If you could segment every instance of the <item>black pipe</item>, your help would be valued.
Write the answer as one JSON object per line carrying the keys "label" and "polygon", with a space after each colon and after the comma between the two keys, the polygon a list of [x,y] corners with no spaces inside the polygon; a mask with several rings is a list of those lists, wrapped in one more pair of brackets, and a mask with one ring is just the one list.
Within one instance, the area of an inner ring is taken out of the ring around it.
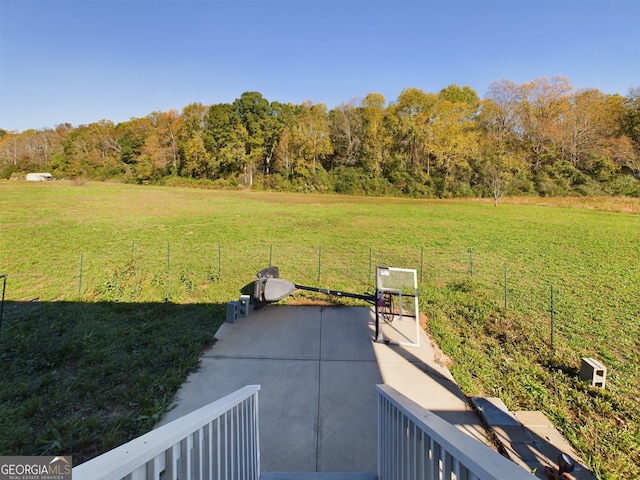
{"label": "black pipe", "polygon": [[329,295],[363,300],[372,303],[376,303],[376,296],[371,294],[357,294],[346,292],[328,289],[306,286],[295,284],[295,286],[297,289],[310,291],[322,293]]}

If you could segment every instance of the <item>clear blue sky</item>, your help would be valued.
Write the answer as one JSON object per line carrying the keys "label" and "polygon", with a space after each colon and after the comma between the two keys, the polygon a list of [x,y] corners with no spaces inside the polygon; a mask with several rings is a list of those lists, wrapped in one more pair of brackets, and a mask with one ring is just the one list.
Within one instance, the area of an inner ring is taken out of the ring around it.
{"label": "clear blue sky", "polygon": [[388,103],[396,100],[403,89],[413,87],[435,93],[450,84],[469,85],[483,98],[491,82],[507,79],[519,83],[541,77],[566,76],[575,88],[597,88],[606,93],[627,94],[630,88],[640,86],[640,0],[144,0],[0,0],[0,128],[15,130],[47,128],[66,122],[76,125],[107,119],[118,122],[173,108],[179,110],[190,103],[231,103],[245,91],[258,91],[268,100],[299,104],[306,100],[334,107],[373,92],[383,94]]}

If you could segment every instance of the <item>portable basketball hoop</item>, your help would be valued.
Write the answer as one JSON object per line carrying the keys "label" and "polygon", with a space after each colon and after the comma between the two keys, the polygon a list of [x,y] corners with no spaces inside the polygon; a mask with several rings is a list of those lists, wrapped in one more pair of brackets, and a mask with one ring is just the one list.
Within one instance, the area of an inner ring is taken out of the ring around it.
{"label": "portable basketball hoop", "polygon": [[[415,270],[380,266],[376,266],[376,283],[375,294],[360,294],[296,284],[281,278],[278,267],[272,266],[258,271],[254,285],[253,302],[256,309],[260,308],[283,299],[297,290],[303,290],[321,293],[328,295],[361,300],[373,305],[375,309],[375,341],[407,346],[420,346],[417,277]],[[415,335],[412,340],[413,328],[407,329],[407,321],[411,322],[411,328],[415,322]]]}

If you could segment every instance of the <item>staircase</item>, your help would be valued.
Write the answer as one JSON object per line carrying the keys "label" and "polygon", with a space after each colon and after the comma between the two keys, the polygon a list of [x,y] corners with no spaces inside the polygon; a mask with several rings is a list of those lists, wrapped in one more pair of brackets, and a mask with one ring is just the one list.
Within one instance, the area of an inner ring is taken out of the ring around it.
{"label": "staircase", "polygon": [[527,471],[401,394],[388,385],[376,385],[378,407],[377,472],[262,472],[260,466],[260,458],[258,410],[258,385],[249,385],[225,397],[78,466],[73,469],[73,480],[175,480],[187,478],[250,480],[394,480],[400,478],[412,478],[422,480],[440,478],[447,480],[466,478],[525,480],[535,478]]}

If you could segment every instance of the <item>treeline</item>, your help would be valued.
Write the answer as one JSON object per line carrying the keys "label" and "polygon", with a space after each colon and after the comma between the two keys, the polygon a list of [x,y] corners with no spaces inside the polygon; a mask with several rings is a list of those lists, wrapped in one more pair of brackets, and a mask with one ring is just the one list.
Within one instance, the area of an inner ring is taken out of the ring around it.
{"label": "treeline", "polygon": [[325,105],[308,102],[299,105],[270,102],[257,92],[246,92],[231,104],[189,104],[180,111],[156,112],[118,124],[107,120],[76,127],[64,123],[51,129],[8,132],[0,129],[0,177],[23,177],[27,172],[46,171],[58,178],[112,179],[136,183],[208,185],[225,188],[240,188],[445,198],[459,196],[493,197],[497,203],[503,194],[566,195],[619,195],[640,196],[640,88],[630,90],[629,96],[607,95],[596,89],[575,91],[566,77],[540,78],[520,85],[507,80],[493,83],[483,100],[471,88],[452,85],[435,94],[410,87],[402,92],[396,101],[388,103],[383,96],[374,92],[359,100],[328,110]]}

